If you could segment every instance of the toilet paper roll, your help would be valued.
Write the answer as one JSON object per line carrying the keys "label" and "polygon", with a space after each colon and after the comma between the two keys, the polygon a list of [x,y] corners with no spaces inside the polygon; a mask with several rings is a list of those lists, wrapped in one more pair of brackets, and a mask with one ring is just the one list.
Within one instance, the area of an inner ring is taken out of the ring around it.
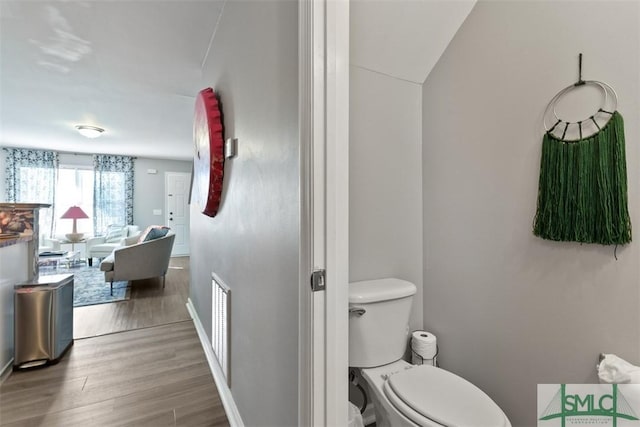
{"label": "toilet paper roll", "polygon": [[435,358],[437,355],[437,339],[432,333],[425,331],[415,331],[412,335],[411,343],[412,355],[412,364],[428,364],[435,365]]}

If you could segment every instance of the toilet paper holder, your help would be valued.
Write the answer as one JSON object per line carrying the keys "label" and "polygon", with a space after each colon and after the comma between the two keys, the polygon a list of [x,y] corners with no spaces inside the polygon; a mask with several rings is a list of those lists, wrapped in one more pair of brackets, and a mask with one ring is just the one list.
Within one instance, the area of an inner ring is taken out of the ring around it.
{"label": "toilet paper holder", "polygon": [[439,364],[437,360],[437,357],[439,353],[439,347],[437,343],[436,346],[436,351],[432,359],[426,359],[418,353],[413,350],[413,348],[411,348],[411,352],[415,355],[421,360],[422,364],[424,364],[425,360],[433,360],[434,364],[433,366],[438,367],[439,367]]}
{"label": "toilet paper holder", "polygon": [[[418,356],[417,357],[423,365],[426,360],[430,360],[433,361],[432,365],[439,368],[439,364],[437,360],[437,357],[439,353],[439,345],[436,341],[435,348],[435,353],[432,358],[428,359],[424,358],[422,355],[415,351],[412,345],[410,343],[409,347],[411,350],[412,355]],[[416,332],[421,332],[428,333],[423,331],[417,330],[413,330],[412,334]]]}

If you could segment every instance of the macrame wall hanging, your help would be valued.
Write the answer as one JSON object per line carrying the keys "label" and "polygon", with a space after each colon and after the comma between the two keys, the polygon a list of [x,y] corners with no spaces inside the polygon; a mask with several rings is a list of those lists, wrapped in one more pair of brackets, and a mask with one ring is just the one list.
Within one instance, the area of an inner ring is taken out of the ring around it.
{"label": "macrame wall hanging", "polygon": [[[579,57],[580,76],[578,82],[565,88],[553,97],[546,109],[544,119],[545,133],[543,138],[537,206],[533,230],[535,235],[548,240],[614,245],[630,243],[632,238],[631,225],[627,204],[627,182],[623,118],[617,110],[618,95],[611,86],[603,82],[592,80],[582,81],[582,53]],[[591,116],[581,121],[571,122],[559,118],[556,109],[557,101],[570,92],[590,85],[601,92],[603,101],[599,109]]]}

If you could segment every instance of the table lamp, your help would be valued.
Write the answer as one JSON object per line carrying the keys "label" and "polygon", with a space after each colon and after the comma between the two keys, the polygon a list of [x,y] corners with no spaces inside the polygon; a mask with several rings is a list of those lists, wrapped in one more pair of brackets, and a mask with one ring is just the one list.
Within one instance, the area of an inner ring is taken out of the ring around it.
{"label": "table lamp", "polygon": [[82,240],[84,233],[77,233],[77,219],[81,219],[88,218],[88,216],[80,207],[76,206],[71,206],[61,217],[61,219],[73,219],[73,232],[65,235],[67,239],[71,242],[78,242]]}

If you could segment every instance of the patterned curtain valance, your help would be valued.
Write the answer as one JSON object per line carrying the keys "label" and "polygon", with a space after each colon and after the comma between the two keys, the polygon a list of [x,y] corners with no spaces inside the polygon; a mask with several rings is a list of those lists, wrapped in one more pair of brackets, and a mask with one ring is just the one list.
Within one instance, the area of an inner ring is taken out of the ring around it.
{"label": "patterned curtain valance", "polygon": [[133,178],[134,164],[134,158],[128,156],[106,155],[99,155],[97,154],[93,156],[94,168],[95,171],[108,172],[120,172],[131,173]]}
{"label": "patterned curtain valance", "polygon": [[106,155],[93,155],[94,171],[94,233],[98,235],[105,231],[107,226],[113,224],[133,224],[133,199],[134,177],[134,158],[126,156]]}

